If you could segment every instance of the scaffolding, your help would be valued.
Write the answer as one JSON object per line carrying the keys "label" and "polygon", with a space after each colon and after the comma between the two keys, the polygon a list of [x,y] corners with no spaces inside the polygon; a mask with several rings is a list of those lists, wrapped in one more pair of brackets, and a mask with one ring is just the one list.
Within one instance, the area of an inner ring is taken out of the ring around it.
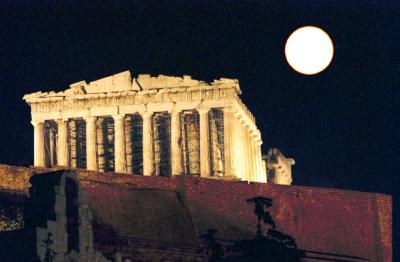
{"label": "scaffolding", "polygon": [[69,120],[68,123],[68,139],[69,159],[69,166],[75,168],[77,167],[76,160],[76,122],[73,120]]}
{"label": "scaffolding", "polygon": [[71,119],[68,123],[68,140],[69,148],[70,162],[70,166],[77,168],[86,168],[86,122],[82,119]]}
{"label": "scaffolding", "polygon": [[142,118],[139,114],[133,114],[135,115],[130,115],[128,116],[130,121],[130,133],[129,135],[131,146],[130,145],[131,151],[131,155],[129,163],[132,167],[132,173],[138,175],[143,175],[143,138],[142,127],[143,123]]}
{"label": "scaffolding", "polygon": [[171,136],[170,132],[171,128],[171,121],[169,113],[155,113],[153,117],[153,140],[154,162],[154,172],[156,176],[171,176]]}
{"label": "scaffolding", "polygon": [[131,138],[132,130],[132,125],[131,127],[132,121],[132,115],[126,115],[124,118],[124,139],[125,149],[126,169],[125,169],[127,173],[133,173],[132,167],[132,158],[133,154],[132,147],[132,136]]}
{"label": "scaffolding", "polygon": [[220,177],[224,176],[225,172],[225,168],[224,161],[225,163],[224,148],[224,117],[222,109],[218,108],[214,108],[209,111],[209,132],[210,150],[210,154],[211,176]]}
{"label": "scaffolding", "polygon": [[181,143],[181,159],[183,171],[183,174],[188,175],[200,175],[200,133],[199,116],[198,112],[193,110],[194,111],[183,111],[181,115],[181,132],[182,136]]}
{"label": "scaffolding", "polygon": [[112,117],[104,117],[102,123],[102,134],[103,140],[104,162],[104,170],[105,172],[110,171],[114,171],[115,169],[115,151],[114,146],[115,140],[114,125],[114,121]]}
{"label": "scaffolding", "polygon": [[58,134],[57,123],[54,121],[50,120],[46,120],[44,126],[44,134],[45,156],[45,164],[47,167],[51,167],[56,165],[57,163],[57,142]]}

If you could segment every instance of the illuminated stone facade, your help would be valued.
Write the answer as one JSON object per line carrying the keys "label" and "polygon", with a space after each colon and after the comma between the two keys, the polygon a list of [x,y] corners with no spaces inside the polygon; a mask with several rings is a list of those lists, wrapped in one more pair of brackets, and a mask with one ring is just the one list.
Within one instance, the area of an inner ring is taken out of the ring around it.
{"label": "illuminated stone facade", "polygon": [[277,184],[287,185],[291,185],[292,181],[292,170],[291,166],[295,164],[295,159],[285,157],[280,151],[280,150],[276,148],[272,148],[268,150],[268,155],[265,156],[264,159],[266,163],[267,175],[267,179],[268,183]]}
{"label": "illuminated stone facade", "polygon": [[61,92],[37,92],[23,96],[24,100],[31,106],[32,122],[34,129],[34,165],[41,167],[61,166],[105,172],[110,171],[114,172],[150,176],[193,175],[197,176],[260,182],[267,182],[266,166],[261,153],[261,135],[256,126],[254,117],[239,98],[241,91],[237,80],[222,78],[211,83],[195,80],[188,76],[179,77],[140,75],[136,78],[132,78],[129,70],[121,73],[88,83],[84,81],[72,84],[69,89]]}

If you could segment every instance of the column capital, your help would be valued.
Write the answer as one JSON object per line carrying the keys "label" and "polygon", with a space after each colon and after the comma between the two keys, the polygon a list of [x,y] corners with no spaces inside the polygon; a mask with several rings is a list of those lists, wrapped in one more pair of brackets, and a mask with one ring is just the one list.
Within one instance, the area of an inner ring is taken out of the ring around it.
{"label": "column capital", "polygon": [[175,115],[173,116],[177,116],[183,111],[174,109],[170,112],[168,112],[172,115],[171,116]]}
{"label": "column capital", "polygon": [[34,127],[35,126],[43,125],[45,121],[43,120],[32,120],[31,123]]}
{"label": "column capital", "polygon": [[226,106],[228,107],[224,107],[222,108],[223,112],[230,112],[234,113],[234,110],[232,106]]}
{"label": "column capital", "polygon": [[57,119],[58,131],[58,135],[57,156],[57,163],[59,166],[63,166],[67,167],[69,164],[69,158],[68,153],[69,155],[68,138],[67,139],[68,135],[67,127],[68,119],[67,119],[61,118],[63,119]]}
{"label": "column capital", "polygon": [[197,108],[197,110],[199,113],[200,114],[207,114],[210,110],[210,108],[206,108],[202,107],[203,108]]}
{"label": "column capital", "polygon": [[146,111],[144,112],[140,112],[141,116],[144,118],[150,118],[153,114],[155,112],[150,111]]}
{"label": "column capital", "polygon": [[240,114],[241,114],[242,111],[240,107],[239,108],[237,104],[235,104],[231,106],[231,107],[235,113]]}
{"label": "column capital", "polygon": [[124,114],[118,114],[116,115],[112,115],[112,117],[114,120],[115,121],[122,120],[126,117],[125,116]]}
{"label": "column capital", "polygon": [[97,121],[96,119],[97,123],[103,123],[104,119],[103,117],[97,117]]}
{"label": "column capital", "polygon": [[57,124],[58,123],[61,123],[68,122],[68,118],[58,118],[60,119],[56,119]]}
{"label": "column capital", "polygon": [[93,116],[85,116],[84,119],[86,122],[92,122],[96,121],[97,117]]}

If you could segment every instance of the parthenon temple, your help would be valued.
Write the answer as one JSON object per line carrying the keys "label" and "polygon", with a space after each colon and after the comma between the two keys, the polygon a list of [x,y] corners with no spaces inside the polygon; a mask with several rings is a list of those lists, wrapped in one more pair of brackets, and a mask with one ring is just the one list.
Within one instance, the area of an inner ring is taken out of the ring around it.
{"label": "parthenon temple", "polygon": [[43,167],[51,167],[55,166],[84,169],[102,172],[113,172],[149,176],[166,176],[185,175],[259,182],[267,182],[266,162],[262,159],[261,147],[262,141],[260,132],[255,123],[255,119],[239,97],[241,93],[238,80],[222,78],[211,83],[195,80],[189,76],[175,77],[160,75],[156,78],[144,73],[133,79],[129,70],[121,73],[88,83],[84,81],[71,84],[68,90],[60,92],[38,92],[25,95],[23,99],[31,106],[32,124],[34,128],[34,166]]}

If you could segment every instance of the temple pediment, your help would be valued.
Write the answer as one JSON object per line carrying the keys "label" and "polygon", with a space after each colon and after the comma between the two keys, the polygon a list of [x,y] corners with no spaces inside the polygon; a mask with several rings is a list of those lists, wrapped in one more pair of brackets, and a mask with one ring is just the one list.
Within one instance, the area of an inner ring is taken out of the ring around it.
{"label": "temple pediment", "polygon": [[130,71],[126,71],[107,77],[97,80],[90,82],[90,84],[86,86],[87,94],[94,93],[101,93],[118,92],[131,90],[136,91],[140,91],[139,87],[133,79],[132,79]]}
{"label": "temple pediment", "polygon": [[143,90],[158,89],[168,88],[185,87],[190,87],[202,85],[206,85],[206,83],[205,82],[196,80],[191,78],[191,76],[176,77],[172,76],[159,75],[158,77],[151,77],[150,75],[146,74],[140,74],[138,77],[137,81],[140,86],[141,86]]}
{"label": "temple pediment", "polygon": [[132,78],[130,71],[125,71],[120,73],[93,81],[88,83],[85,81],[80,81],[72,84],[65,91],[57,92],[52,91],[48,92],[37,92],[26,95],[22,98],[28,102],[38,102],[44,99],[58,100],[67,97],[75,98],[90,97],[94,95],[109,94],[116,93],[116,94],[156,92],[174,91],[186,91],[188,88],[192,90],[195,88],[206,90],[223,87],[227,87],[234,88],[239,95],[241,92],[239,85],[238,80],[234,79],[221,78],[210,83],[193,79],[191,76],[185,75],[181,77],[160,75],[156,77],[154,77],[148,74],[141,74],[136,78]]}

